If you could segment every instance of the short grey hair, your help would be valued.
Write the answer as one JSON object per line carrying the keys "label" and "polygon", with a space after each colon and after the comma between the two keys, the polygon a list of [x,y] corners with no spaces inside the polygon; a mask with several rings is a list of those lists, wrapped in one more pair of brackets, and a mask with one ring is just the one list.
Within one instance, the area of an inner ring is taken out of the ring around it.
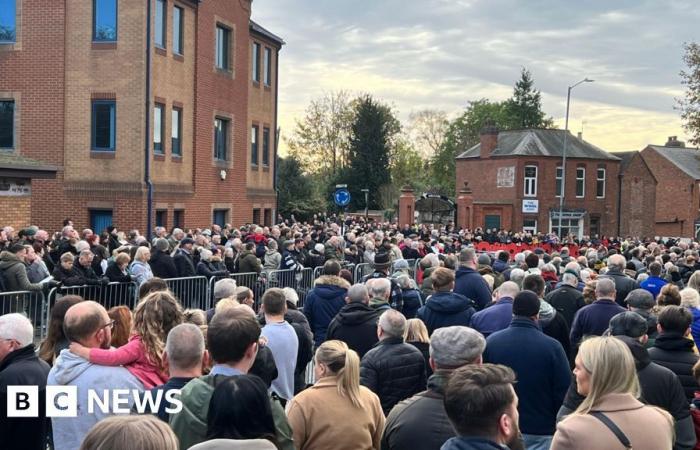
{"label": "short grey hair", "polygon": [[396,277],[395,276],[395,280],[401,289],[411,289],[415,288],[414,282],[413,281],[410,277],[410,276],[406,274],[403,274]]}
{"label": "short grey hair", "polygon": [[235,295],[235,291],[237,287],[235,280],[229,278],[225,278],[217,281],[214,285],[214,298],[218,300],[219,299],[231,297]]}
{"label": "short grey hair", "polygon": [[290,302],[296,306],[298,304],[299,298],[298,294],[295,289],[289,287],[282,288],[286,301]]}
{"label": "short grey hair", "polygon": [[520,292],[520,288],[517,283],[511,281],[507,281],[502,283],[498,289],[498,299],[505,297],[513,298]]}
{"label": "short grey hair", "polygon": [[569,272],[565,272],[562,277],[562,282],[565,284],[576,287],[578,286],[578,277],[574,274]]}
{"label": "short grey hair", "polygon": [[613,268],[619,271],[623,271],[626,267],[626,260],[624,256],[619,254],[615,254],[608,257],[607,264],[608,268]]}
{"label": "short grey hair", "polygon": [[595,292],[596,298],[610,297],[615,295],[615,285],[614,281],[608,278],[601,278],[597,280],[596,288]]}
{"label": "short grey hair", "polygon": [[681,306],[688,308],[696,308],[700,307],[700,293],[692,288],[685,288],[680,291],[681,301]]}
{"label": "short grey hair", "polygon": [[369,293],[367,287],[363,284],[354,284],[349,288],[347,293],[347,297],[351,303],[366,303],[369,297]]}
{"label": "short grey hair", "polygon": [[165,351],[167,355],[168,364],[174,369],[183,370],[189,369],[200,366],[205,348],[203,333],[198,326],[190,323],[183,323],[172,328],[168,334],[166,342]]}
{"label": "short grey hair", "polygon": [[514,281],[517,285],[521,286],[526,274],[524,270],[517,268],[515,268],[511,270],[510,277],[510,281]]}
{"label": "short grey hair", "polygon": [[391,292],[391,283],[388,279],[384,278],[377,278],[368,280],[367,285],[369,292],[372,297],[379,298],[388,298]]}
{"label": "short grey hair", "polygon": [[393,309],[388,309],[380,316],[378,324],[385,334],[390,337],[399,337],[403,338],[405,334],[407,325],[407,320],[403,314]]}
{"label": "short grey hair", "polygon": [[16,313],[11,313],[0,316],[0,338],[18,341],[21,347],[25,347],[29,345],[33,342],[34,330],[30,320],[22,314]]}
{"label": "short grey hair", "polygon": [[203,248],[201,248],[199,252],[200,260],[203,261],[208,261],[210,260],[212,256],[212,252],[210,250]]}

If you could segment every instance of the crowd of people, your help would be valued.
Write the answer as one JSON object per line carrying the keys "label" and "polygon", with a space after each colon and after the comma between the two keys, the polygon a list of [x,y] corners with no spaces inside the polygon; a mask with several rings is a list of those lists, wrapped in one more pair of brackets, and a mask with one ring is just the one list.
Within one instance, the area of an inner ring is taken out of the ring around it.
{"label": "crowd of people", "polygon": [[[123,304],[106,310],[100,299],[63,294],[51,305],[45,338],[38,343],[35,326],[24,309],[0,315],[0,447],[11,449],[238,449],[441,449],[445,450],[518,449],[695,449],[695,423],[700,427],[700,367],[697,344],[700,340],[700,244],[686,241],[600,238],[575,240],[576,254],[555,237],[493,230],[457,230],[452,227],[354,222],[283,223],[269,228],[255,225],[186,230],[157,228],[149,238],[132,229],[127,235],[112,226],[99,235],[88,229],[78,233],[68,219],[62,231],[52,235],[34,226],[16,232],[7,226],[0,235],[0,276],[3,291],[38,291],[54,286],[102,285],[111,282],[137,282],[139,301],[133,310]],[[228,274],[297,269],[322,266],[322,274],[301,301],[294,287],[270,288],[261,293],[237,284]],[[216,278],[210,310],[186,309],[164,280],[199,275]],[[38,386],[38,417],[8,417],[9,386]],[[77,388],[75,417],[47,416],[44,399],[50,386]],[[94,408],[91,393],[129,389],[128,415]],[[480,241],[534,244],[536,248],[519,252],[478,253],[476,246]],[[357,281],[347,269],[348,264],[370,263],[372,271]],[[544,242],[557,248],[548,252],[536,245]],[[148,398],[169,399],[149,405]]]}

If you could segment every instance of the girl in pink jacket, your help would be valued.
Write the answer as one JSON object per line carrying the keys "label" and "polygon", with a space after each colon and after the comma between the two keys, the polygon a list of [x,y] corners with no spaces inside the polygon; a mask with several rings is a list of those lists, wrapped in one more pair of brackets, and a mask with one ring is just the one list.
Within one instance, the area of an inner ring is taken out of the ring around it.
{"label": "girl in pink jacket", "polygon": [[163,356],[166,338],[170,330],[177,325],[183,322],[183,313],[180,304],[169,291],[159,291],[150,294],[141,300],[134,311],[133,326],[131,336],[127,344],[115,349],[88,348],[74,342],[70,344],[70,352],[89,360],[92,363],[105,366],[123,366],[136,377],[140,380],[147,390],[163,384],[169,379],[163,363]]}

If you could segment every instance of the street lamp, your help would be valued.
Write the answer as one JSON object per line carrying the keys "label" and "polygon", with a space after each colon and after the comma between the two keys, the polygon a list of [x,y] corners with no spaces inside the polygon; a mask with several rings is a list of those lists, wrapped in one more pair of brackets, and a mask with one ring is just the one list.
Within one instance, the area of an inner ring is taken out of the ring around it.
{"label": "street lamp", "polygon": [[369,189],[362,189],[361,192],[363,192],[365,196],[365,221],[367,221],[368,217],[368,199]]}
{"label": "street lamp", "polygon": [[568,137],[569,132],[568,129],[569,115],[571,91],[577,86],[583,83],[590,83],[595,81],[586,77],[582,80],[568,87],[566,108],[564,141],[563,145],[562,166],[562,175],[560,196],[558,225],[559,233],[559,238],[562,239],[562,223],[563,207],[565,195],[566,164]]}

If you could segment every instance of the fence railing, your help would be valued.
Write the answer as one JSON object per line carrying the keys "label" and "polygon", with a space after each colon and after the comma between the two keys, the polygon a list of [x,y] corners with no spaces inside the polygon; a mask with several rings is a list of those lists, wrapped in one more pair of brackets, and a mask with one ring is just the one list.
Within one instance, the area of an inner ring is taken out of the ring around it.
{"label": "fence railing", "polygon": [[12,292],[4,292],[0,293],[0,315],[15,313],[25,314],[31,321],[34,326],[35,339],[41,340],[45,338],[47,333],[49,308],[46,297],[42,291],[16,291]]}
{"label": "fence railing", "polygon": [[77,295],[87,300],[93,300],[101,304],[107,309],[117,306],[126,306],[133,310],[138,300],[138,284],[134,282],[128,282],[126,283],[111,283],[104,285],[90,285],[61,287],[54,288],[49,292],[48,299],[48,303],[51,307],[61,297],[67,295]]}
{"label": "fence railing", "polygon": [[353,277],[354,282],[357,283],[361,282],[364,277],[372,273],[374,269],[372,264],[368,263],[360,263],[355,266]]}
{"label": "fence railing", "polygon": [[207,277],[201,276],[194,277],[172,278],[164,280],[168,287],[179,300],[184,310],[189,308],[208,310],[211,306],[210,281]]}

